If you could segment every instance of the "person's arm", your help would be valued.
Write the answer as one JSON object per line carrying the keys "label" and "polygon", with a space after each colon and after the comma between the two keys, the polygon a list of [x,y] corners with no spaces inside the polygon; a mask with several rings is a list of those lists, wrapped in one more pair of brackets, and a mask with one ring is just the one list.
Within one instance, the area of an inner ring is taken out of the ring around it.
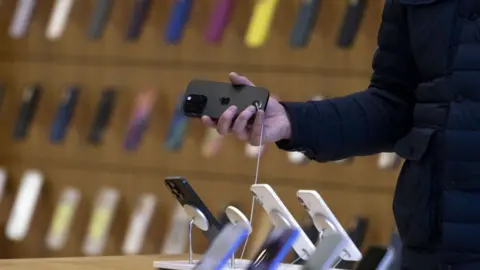
{"label": "person's arm", "polygon": [[414,92],[419,82],[419,73],[410,48],[408,28],[405,19],[403,7],[395,0],[389,0],[384,8],[382,21],[378,36],[378,48],[375,53],[373,63],[373,72],[370,85],[367,90],[342,97],[319,101],[297,102],[282,102],[291,121],[291,140],[283,140],[276,142],[279,148],[288,151],[302,151],[309,157],[320,162],[336,160],[352,156],[368,155],[380,152],[392,151],[393,145],[411,129],[413,109],[415,99]]}

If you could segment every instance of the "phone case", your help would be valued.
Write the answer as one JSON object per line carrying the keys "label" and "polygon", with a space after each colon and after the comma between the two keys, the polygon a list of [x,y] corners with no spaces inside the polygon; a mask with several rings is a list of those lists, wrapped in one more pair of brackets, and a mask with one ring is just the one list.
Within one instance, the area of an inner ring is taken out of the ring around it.
{"label": "phone case", "polygon": [[255,184],[251,186],[251,190],[259,203],[269,215],[272,223],[276,226],[284,226],[274,214],[277,213],[281,215],[289,224],[293,228],[299,230],[299,235],[297,239],[293,245],[293,247],[298,256],[306,261],[315,251],[315,247],[313,244],[304,232],[293,216],[275,192],[269,185],[265,184]]}
{"label": "phone case", "polygon": [[185,212],[183,206],[178,202],[177,202],[170,221],[170,225],[165,237],[162,248],[160,253],[166,255],[176,255],[185,254],[186,252],[188,240],[188,231],[190,220],[188,216]]}
{"label": "phone case", "polygon": [[321,0],[302,0],[299,7],[295,23],[291,33],[290,39],[290,43],[292,47],[305,47],[308,43],[312,32],[315,26],[317,17],[321,4]]}
{"label": "phone case", "polygon": [[22,181],[14,201],[10,215],[5,228],[5,234],[8,239],[15,241],[22,241],[26,236],[29,230],[40,195],[44,180],[42,173],[36,170],[27,170],[22,177]]}
{"label": "phone case", "polygon": [[202,232],[208,240],[210,244],[215,238],[218,234],[221,228],[221,225],[190,185],[187,180],[180,177],[169,177],[165,179],[165,183],[168,189],[170,190],[177,200],[182,206],[186,205],[190,205],[195,207],[199,209],[205,216],[210,224],[208,231],[202,231]]}
{"label": "phone case", "polygon": [[107,243],[110,231],[113,221],[120,197],[119,193],[116,189],[110,188],[102,188],[99,192],[95,200],[92,215],[90,219],[87,233],[83,243],[82,250],[85,255],[90,256],[98,256],[102,254]]}
{"label": "phone case", "polygon": [[12,21],[9,27],[9,31],[10,37],[16,39],[24,37],[26,35],[36,4],[36,0],[19,0],[16,7],[15,12],[12,18]]}
{"label": "phone case", "polygon": [[[231,106],[234,105],[238,107],[238,114],[249,106],[257,103],[261,109],[265,109],[268,104],[269,96],[269,92],[266,88],[253,86],[241,85],[233,85],[230,83],[217,82],[201,80],[192,80],[188,85],[186,90],[185,97],[182,108],[184,114],[190,117],[199,117],[206,115],[214,119],[219,119],[223,112]],[[202,98],[203,110],[201,107],[195,107],[192,105],[198,104],[196,98]]]}
{"label": "phone case", "polygon": [[[336,231],[342,234],[342,236],[348,239],[349,243],[346,247],[346,249],[348,256],[345,254],[340,258],[347,261],[358,261],[362,259],[362,254],[347,233],[343,227],[322,198],[316,191],[312,190],[298,190],[297,197],[302,205],[310,216],[314,219],[319,215],[326,217],[335,227]],[[316,227],[318,229],[324,229]]]}
{"label": "phone case", "polygon": [[47,27],[46,33],[46,37],[51,40],[57,40],[62,36],[65,29],[72,9],[75,2],[75,0],[56,0],[51,15],[50,20]]}
{"label": "phone case", "polygon": [[363,18],[364,12],[366,5],[366,0],[348,0],[348,5],[345,14],[342,26],[340,30],[337,43],[340,48],[348,48],[353,45],[355,39],[357,34],[360,27],[361,22]]}
{"label": "phone case", "polygon": [[147,19],[148,13],[151,6],[151,0],[135,0],[134,6],[132,12],[130,22],[128,26],[126,36],[126,40],[134,41],[139,39],[143,26]]}
{"label": "phone case", "polygon": [[208,42],[212,42],[214,43],[219,42],[222,38],[225,30],[229,22],[235,6],[237,0],[218,0],[215,8],[210,18],[210,19],[205,36],[205,38]]}
{"label": "phone case", "polygon": [[165,40],[166,43],[176,44],[176,43],[180,42],[183,35],[184,28],[190,17],[190,13],[192,9],[193,4],[193,0],[174,0],[173,6],[170,15],[169,23],[168,23],[166,31]]}
{"label": "phone case", "polygon": [[180,150],[186,135],[188,126],[188,118],[182,113],[183,93],[180,97],[179,101],[176,106],[174,112],[164,145],[164,146],[168,151],[172,151],[174,152]]}
{"label": "phone case", "polygon": [[256,0],[256,3],[254,7],[253,13],[251,16],[245,38],[245,42],[248,47],[252,48],[256,48],[262,46],[266,41],[268,37],[275,13],[279,0]]}
{"label": "phone case", "polygon": [[122,253],[132,255],[140,253],[147,233],[148,228],[152,219],[156,206],[157,202],[157,198],[152,194],[145,194],[147,195],[142,195],[131,217],[129,226],[123,243],[122,249]]}
{"label": "phone case", "polygon": [[23,92],[22,103],[20,107],[18,117],[16,121],[14,126],[13,135],[14,139],[24,139],[28,132],[31,123],[38,106],[42,89],[37,85],[31,85]]}
{"label": "phone case", "polygon": [[148,91],[138,94],[136,98],[134,110],[132,117],[130,121],[125,140],[124,144],[124,148],[128,151],[132,151],[138,148],[143,137],[148,127],[151,115],[156,99],[157,94],[153,91]]}
{"label": "phone case", "polygon": [[75,86],[67,88],[64,92],[64,96],[63,96],[58,109],[56,117],[52,125],[50,135],[50,139],[52,143],[57,143],[61,142],[64,138],[68,129],[68,126],[71,121],[78,98],[79,93],[80,91],[78,87]]}
{"label": "phone case", "polygon": [[112,10],[114,2],[114,0],[97,0],[96,5],[94,9],[90,23],[87,34],[88,38],[93,39],[97,39],[101,37],[103,33],[108,20]]}
{"label": "phone case", "polygon": [[75,188],[66,188],[62,193],[60,197],[54,213],[45,241],[48,248],[55,251],[61,250],[65,245],[69,235],[77,208],[80,201],[81,196],[80,191]]}
{"label": "phone case", "polygon": [[102,94],[99,102],[97,106],[97,109],[94,120],[90,129],[88,137],[88,141],[93,144],[100,144],[103,138],[104,133],[110,121],[110,120],[117,94],[114,89],[105,89]]}

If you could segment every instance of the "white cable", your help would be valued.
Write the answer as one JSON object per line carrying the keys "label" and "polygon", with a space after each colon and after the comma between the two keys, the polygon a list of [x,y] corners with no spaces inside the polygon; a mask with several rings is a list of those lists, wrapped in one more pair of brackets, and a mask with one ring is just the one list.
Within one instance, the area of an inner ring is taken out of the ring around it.
{"label": "white cable", "polygon": [[[259,146],[259,150],[257,156],[256,167],[254,180],[254,184],[258,184],[258,179],[260,160],[263,146],[264,120],[263,121],[261,125],[260,137]],[[255,203],[255,198],[253,195],[251,204],[249,221],[251,225],[253,220]],[[243,259],[244,254],[247,246],[250,235],[248,235],[243,246],[240,258]],[[256,103],[257,111],[259,111],[260,107]]]}

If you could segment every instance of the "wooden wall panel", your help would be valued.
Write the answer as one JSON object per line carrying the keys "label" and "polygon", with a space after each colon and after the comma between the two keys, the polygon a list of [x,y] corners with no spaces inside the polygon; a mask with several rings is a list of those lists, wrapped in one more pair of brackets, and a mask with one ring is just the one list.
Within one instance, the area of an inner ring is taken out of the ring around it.
{"label": "wooden wall panel", "polygon": [[[46,185],[27,239],[20,243],[12,243],[0,237],[0,257],[78,256],[97,189],[104,186],[116,187],[121,191],[122,201],[105,255],[119,254],[129,216],[139,196],[147,191],[158,195],[160,201],[143,253],[158,253],[174,202],[163,185],[163,177],[170,175],[181,175],[188,178],[214,212],[218,212],[227,202],[236,201],[247,212],[250,205],[249,185],[253,182],[255,160],[244,157],[244,144],[228,137],[219,155],[207,160],[201,156],[200,149],[205,129],[198,121],[190,120],[187,138],[181,152],[168,154],[163,148],[163,142],[178,95],[192,78],[226,81],[228,72],[235,71],[247,75],[255,83],[266,87],[283,100],[306,100],[317,94],[333,97],[364,89],[368,85],[371,63],[382,6],[381,2],[371,1],[355,46],[350,50],[340,50],[334,45],[347,1],[325,0],[310,45],[304,49],[293,50],[288,43],[298,1],[281,1],[269,41],[263,49],[248,49],[243,44],[243,36],[252,7],[252,1],[238,6],[222,44],[208,45],[202,39],[213,1],[197,1],[183,40],[178,46],[164,45],[163,34],[172,1],[156,0],[141,39],[132,43],[123,41],[132,1],[117,1],[104,37],[98,41],[88,41],[85,34],[94,0],[77,1],[64,36],[57,42],[46,41],[44,33],[53,0],[41,1],[36,11],[27,38],[12,41],[6,34],[15,1],[6,1],[0,9],[0,17],[9,19],[0,22],[0,79],[8,89],[5,103],[0,113],[0,166],[5,166],[10,174],[9,194],[0,204],[0,224],[6,219],[23,169],[36,167],[45,173]],[[324,196],[343,224],[347,225],[357,214],[369,217],[372,224],[366,243],[387,243],[393,222],[391,214],[391,198],[397,171],[382,171],[376,168],[376,156],[359,158],[349,165],[311,163],[303,166],[289,164],[285,153],[270,145],[261,162],[260,181],[272,185],[299,220],[304,211],[294,197],[297,189],[316,189]],[[44,237],[60,191],[69,184],[82,190],[83,198],[73,231],[65,249],[55,253],[44,249]],[[129,153],[121,149],[135,94],[150,87],[155,88],[159,96],[149,129],[138,151]],[[79,102],[65,141],[59,145],[49,144],[49,133],[62,89],[73,83],[82,86]],[[10,139],[23,88],[31,82],[39,82],[45,89],[27,140],[16,142]],[[120,92],[112,120],[103,145],[96,147],[87,144],[86,139],[102,89],[114,85]],[[197,232],[195,249],[201,251],[207,246]]]}

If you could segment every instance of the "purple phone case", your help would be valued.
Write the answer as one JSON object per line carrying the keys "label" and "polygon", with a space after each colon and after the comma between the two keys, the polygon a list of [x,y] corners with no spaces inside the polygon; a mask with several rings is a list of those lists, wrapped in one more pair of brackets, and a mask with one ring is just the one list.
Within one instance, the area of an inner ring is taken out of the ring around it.
{"label": "purple phone case", "polygon": [[210,20],[205,37],[207,41],[212,42],[218,42],[222,39],[223,33],[229,21],[235,4],[235,0],[219,0],[213,13]]}

